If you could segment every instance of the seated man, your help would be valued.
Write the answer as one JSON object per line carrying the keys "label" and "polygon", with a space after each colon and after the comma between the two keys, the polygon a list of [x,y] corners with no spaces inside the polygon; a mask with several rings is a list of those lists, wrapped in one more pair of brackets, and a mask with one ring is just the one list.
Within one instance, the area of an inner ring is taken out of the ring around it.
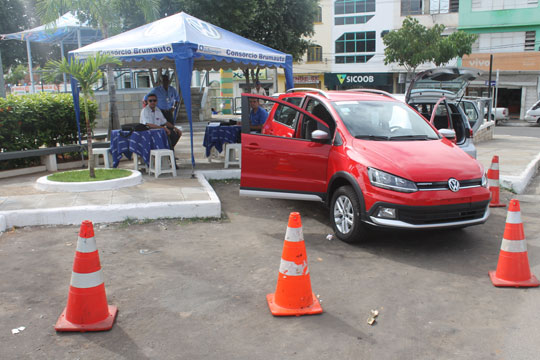
{"label": "seated man", "polygon": [[145,124],[151,129],[164,128],[168,136],[170,145],[172,150],[179,140],[182,134],[182,132],[165,119],[165,117],[158,107],[156,107],[157,103],[157,96],[154,94],[150,94],[147,99],[148,105],[141,110],[140,119],[140,123]]}
{"label": "seated man", "polygon": [[263,126],[268,116],[268,112],[260,105],[258,99],[254,98],[249,98],[249,104],[251,108],[250,115],[250,130],[252,131],[261,132]]}

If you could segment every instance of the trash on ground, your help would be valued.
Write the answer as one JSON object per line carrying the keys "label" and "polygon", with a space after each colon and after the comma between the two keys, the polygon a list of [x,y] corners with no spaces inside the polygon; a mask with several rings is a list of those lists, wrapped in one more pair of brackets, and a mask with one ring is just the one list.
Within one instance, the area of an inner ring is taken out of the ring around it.
{"label": "trash on ground", "polygon": [[316,259],[319,261],[323,261],[323,259],[319,257]]}
{"label": "trash on ground", "polygon": [[15,328],[11,330],[12,334],[18,334],[18,333],[23,331],[24,329],[25,331],[25,327],[24,326],[20,326],[22,327]]}
{"label": "trash on ground", "polygon": [[333,240],[333,235],[332,234],[328,234],[326,237],[326,239],[330,241]]}
{"label": "trash on ground", "polygon": [[371,314],[369,318],[368,317],[367,322],[369,325],[373,325],[376,321],[376,317],[378,316],[379,312],[378,310],[371,310]]}
{"label": "trash on ground", "polygon": [[74,244],[71,242],[66,242],[65,245],[67,246],[71,246]]}
{"label": "trash on ground", "polygon": [[158,252],[157,250],[141,249],[140,249],[139,253],[145,255],[154,253]]}

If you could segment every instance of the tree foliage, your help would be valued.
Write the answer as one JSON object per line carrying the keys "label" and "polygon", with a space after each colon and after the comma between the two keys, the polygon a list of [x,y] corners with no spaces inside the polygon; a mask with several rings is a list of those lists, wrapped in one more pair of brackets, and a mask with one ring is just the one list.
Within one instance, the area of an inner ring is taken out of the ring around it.
{"label": "tree foliage", "polygon": [[[54,21],[59,16],[69,11],[75,11],[81,21],[88,21],[90,25],[98,26],[105,38],[118,33],[123,30],[122,25],[125,19],[129,17],[130,11],[126,6],[126,2],[122,0],[38,0],[36,5],[41,19],[46,23]],[[108,132],[110,137],[111,131],[119,127],[118,111],[116,103],[116,87],[114,79],[113,67],[107,66],[107,83],[109,99],[109,127]],[[145,20],[150,21],[157,19],[158,14],[159,0],[129,0],[138,10],[144,16]]]}
{"label": "tree foliage", "polygon": [[396,63],[406,68],[408,73],[414,73],[417,67],[422,64],[428,62],[432,62],[439,66],[448,63],[451,59],[471,53],[473,44],[477,37],[475,34],[468,34],[462,31],[455,32],[448,36],[441,35],[445,29],[445,25],[437,24],[431,28],[427,28],[414,18],[408,17],[404,19],[401,29],[391,31],[382,38],[385,45],[385,64]]}
{"label": "tree foliage", "polygon": [[[88,100],[93,94],[93,87],[103,76],[100,67],[111,64],[121,65],[121,61],[109,55],[98,54],[93,57],[86,58],[83,62],[77,59],[71,59],[71,63],[65,58],[61,61],[51,61],[47,63],[46,70],[49,78],[53,79],[64,73],[70,75],[77,80],[84,95],[83,100],[85,115],[88,144],[88,155],[89,159],[93,159],[92,141]],[[90,177],[95,178],[94,166],[94,162],[89,160],[88,163]]]}
{"label": "tree foliage", "polygon": [[[26,29],[28,25],[28,20],[25,14],[25,9],[22,0],[0,0],[0,34],[7,34],[21,31]],[[4,69],[8,69],[18,64],[26,62],[26,52],[25,43],[21,41],[9,40],[0,41],[0,50],[2,57],[2,61]]]}

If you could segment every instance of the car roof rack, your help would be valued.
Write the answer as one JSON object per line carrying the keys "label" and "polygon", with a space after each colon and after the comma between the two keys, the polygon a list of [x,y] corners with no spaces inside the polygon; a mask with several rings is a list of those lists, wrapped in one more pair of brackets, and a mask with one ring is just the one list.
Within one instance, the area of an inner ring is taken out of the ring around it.
{"label": "car roof rack", "polygon": [[286,91],[286,93],[303,92],[316,92],[328,99],[330,98],[326,92],[320,89],[314,88],[291,88]]}
{"label": "car roof rack", "polygon": [[355,92],[361,92],[378,94],[393,98],[394,99],[396,99],[393,95],[385,91],[376,89],[348,89],[344,91]]}

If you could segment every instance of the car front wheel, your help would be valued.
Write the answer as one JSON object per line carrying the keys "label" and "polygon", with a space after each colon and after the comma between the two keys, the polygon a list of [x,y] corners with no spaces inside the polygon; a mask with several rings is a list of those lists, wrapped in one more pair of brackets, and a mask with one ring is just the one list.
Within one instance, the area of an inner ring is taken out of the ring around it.
{"label": "car front wheel", "polygon": [[364,227],[361,223],[361,210],[359,201],[357,195],[351,186],[342,186],[336,190],[332,197],[330,212],[330,220],[336,236],[342,241],[350,243],[362,241],[365,238],[366,232]]}

